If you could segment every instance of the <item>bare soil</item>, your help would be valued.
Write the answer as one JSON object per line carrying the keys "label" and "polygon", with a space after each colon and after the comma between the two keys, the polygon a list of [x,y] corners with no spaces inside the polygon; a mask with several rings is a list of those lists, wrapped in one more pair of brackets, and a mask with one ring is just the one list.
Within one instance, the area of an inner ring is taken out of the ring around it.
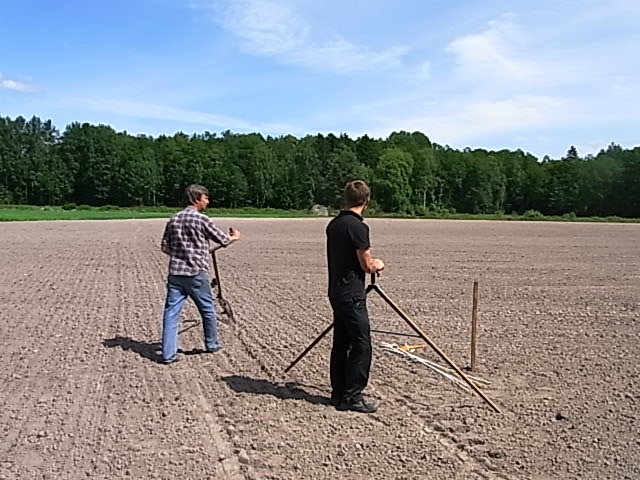
{"label": "bare soil", "polygon": [[[517,222],[370,220],[374,253],[388,264],[378,284],[460,367],[468,367],[473,280],[479,281],[478,375],[492,382],[483,390],[504,412],[495,414],[478,396],[462,391],[424,367],[381,349],[380,342],[419,343],[417,338],[374,334],[374,361],[368,394],[381,405],[374,415],[337,411],[327,404],[330,334],[287,374],[282,371],[331,321],[326,294],[324,227],[328,219],[219,219],[220,227],[235,226],[243,232],[243,241],[218,254],[224,297],[233,305],[237,324],[220,326],[225,349],[215,354],[194,354],[203,344],[198,312],[190,302],[182,315],[181,362],[167,366],[157,363],[167,260],[158,247],[165,220],[5,223],[0,225],[0,387],[0,479],[142,478],[147,479],[330,479],[334,478],[461,479],[640,479],[639,391],[640,281],[640,225]],[[373,328],[411,334],[407,325],[374,292],[368,301]],[[443,364],[431,350],[421,354]]]}

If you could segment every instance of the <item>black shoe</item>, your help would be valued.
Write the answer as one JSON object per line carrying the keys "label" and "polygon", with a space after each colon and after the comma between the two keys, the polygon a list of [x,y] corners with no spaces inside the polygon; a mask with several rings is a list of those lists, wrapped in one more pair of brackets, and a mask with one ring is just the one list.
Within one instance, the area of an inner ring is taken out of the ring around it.
{"label": "black shoe", "polygon": [[167,360],[163,359],[161,361],[162,364],[167,365],[173,364],[178,362],[179,360],[179,358],[177,356],[172,359]]}
{"label": "black shoe", "polygon": [[341,402],[336,408],[341,411],[353,411],[361,413],[366,413],[368,414],[377,412],[377,406],[373,403],[364,399],[362,399],[356,402],[350,403]]}

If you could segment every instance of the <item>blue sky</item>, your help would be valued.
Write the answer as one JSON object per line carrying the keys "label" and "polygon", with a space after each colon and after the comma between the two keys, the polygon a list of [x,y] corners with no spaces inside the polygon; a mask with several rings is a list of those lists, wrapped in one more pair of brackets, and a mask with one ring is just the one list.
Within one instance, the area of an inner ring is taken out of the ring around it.
{"label": "blue sky", "polygon": [[613,141],[628,149],[640,144],[640,2],[636,0],[539,0],[535,1],[373,0],[126,0],[98,1],[0,0],[0,115],[48,118],[61,130],[74,121],[107,124],[120,131],[153,135],[231,131],[270,135],[331,133],[386,138],[393,130],[422,131],[434,142],[455,148],[522,149],[540,157],[560,158],[574,144],[581,155],[595,153]]}

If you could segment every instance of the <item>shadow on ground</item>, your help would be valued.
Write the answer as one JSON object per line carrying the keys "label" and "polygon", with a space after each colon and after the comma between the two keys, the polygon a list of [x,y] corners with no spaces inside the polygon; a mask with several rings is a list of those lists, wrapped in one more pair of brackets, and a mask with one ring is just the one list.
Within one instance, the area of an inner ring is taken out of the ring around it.
{"label": "shadow on ground", "polygon": [[160,354],[161,346],[159,342],[144,342],[135,340],[131,338],[117,335],[114,338],[106,339],[102,342],[104,347],[111,348],[119,347],[126,351],[132,351],[145,358],[158,363],[162,363],[162,358]]}
{"label": "shadow on ground", "polygon": [[[120,348],[125,351],[133,351],[142,357],[157,363],[163,363],[161,354],[162,350],[161,344],[158,342],[146,342],[135,340],[131,338],[118,335],[110,339],[106,339],[101,343],[107,348],[121,347]],[[178,353],[185,355],[189,355],[212,354],[201,348],[193,348],[195,349],[188,350],[178,349]]]}
{"label": "shadow on ground", "polygon": [[284,400],[289,399],[303,400],[313,404],[330,404],[330,399],[324,396],[311,394],[300,388],[295,382],[289,382],[283,385],[280,385],[264,379],[256,379],[245,376],[231,375],[231,376],[220,377],[232,390],[238,393],[248,393],[262,395],[271,395]]}

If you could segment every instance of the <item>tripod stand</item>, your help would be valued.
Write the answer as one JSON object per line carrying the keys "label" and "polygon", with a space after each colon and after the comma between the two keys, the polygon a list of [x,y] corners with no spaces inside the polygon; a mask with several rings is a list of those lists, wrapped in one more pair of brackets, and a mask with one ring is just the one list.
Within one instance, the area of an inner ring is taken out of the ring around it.
{"label": "tripod stand", "polygon": [[[421,338],[455,371],[457,375],[469,385],[475,393],[483,399],[496,413],[501,413],[500,409],[479,389],[477,385],[462,372],[447,356],[396,304],[389,298],[379,285],[376,284],[376,274],[371,274],[371,281],[366,290],[367,295],[372,291],[376,291],[383,299],[416,333]],[[332,323],[283,371],[286,373],[291,369],[334,327]]]}

